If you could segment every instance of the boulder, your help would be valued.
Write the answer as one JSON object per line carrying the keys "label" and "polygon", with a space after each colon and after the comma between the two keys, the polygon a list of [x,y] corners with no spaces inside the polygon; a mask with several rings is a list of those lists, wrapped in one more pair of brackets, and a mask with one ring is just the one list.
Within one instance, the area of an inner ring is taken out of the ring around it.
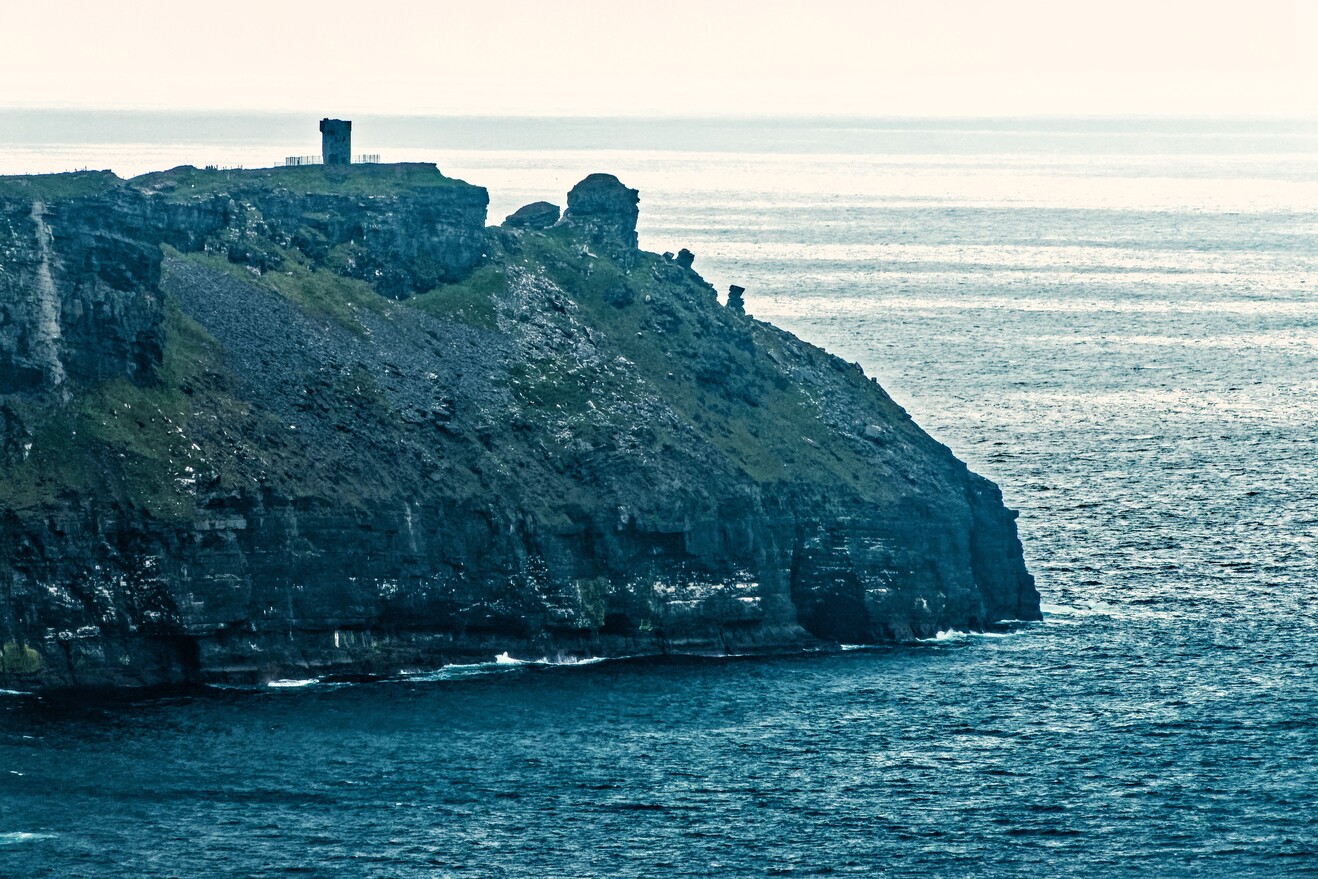
{"label": "boulder", "polygon": [[560,207],[545,201],[538,201],[523,206],[505,219],[504,226],[514,228],[544,229],[552,226],[560,220]]}

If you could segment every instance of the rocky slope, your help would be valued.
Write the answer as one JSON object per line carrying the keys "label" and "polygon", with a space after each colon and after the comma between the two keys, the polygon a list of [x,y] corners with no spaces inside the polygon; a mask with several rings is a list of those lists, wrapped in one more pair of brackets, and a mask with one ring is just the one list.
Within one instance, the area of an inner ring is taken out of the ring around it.
{"label": "rocky slope", "polygon": [[1038,599],[1001,493],[920,430],[860,369],[720,303],[689,262],[637,249],[637,194],[608,175],[591,175],[568,194],[566,210],[538,202],[499,227],[485,227],[486,193],[423,164],[227,171],[182,168],[125,181],[103,172],[0,179],[0,677],[12,688],[252,681],[315,674],[383,674],[509,653],[525,657],[778,649],[831,643],[896,641],[1038,615]]}

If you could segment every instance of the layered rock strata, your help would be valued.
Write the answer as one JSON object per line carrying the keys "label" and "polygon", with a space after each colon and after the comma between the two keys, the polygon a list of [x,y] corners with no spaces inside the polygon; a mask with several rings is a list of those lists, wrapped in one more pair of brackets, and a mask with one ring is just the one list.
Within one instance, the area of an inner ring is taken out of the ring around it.
{"label": "layered rock strata", "polygon": [[637,194],[609,175],[593,175],[574,188],[556,226],[544,205],[516,213],[504,227],[484,227],[485,190],[443,177],[429,165],[214,172],[180,169],[125,182],[106,174],[0,179],[0,399],[5,457],[0,465],[0,675],[10,688],[241,682],[317,674],[386,674],[509,653],[526,657],[759,650],[896,641],[1038,616],[1038,599],[1001,493],[924,433],[858,368],[731,308],[689,267],[636,248]]}

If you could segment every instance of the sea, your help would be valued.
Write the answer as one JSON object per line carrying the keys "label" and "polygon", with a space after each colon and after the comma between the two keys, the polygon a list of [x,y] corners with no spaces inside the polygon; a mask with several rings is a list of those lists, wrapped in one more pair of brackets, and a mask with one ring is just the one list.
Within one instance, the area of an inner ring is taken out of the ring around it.
{"label": "sea", "polygon": [[[748,311],[864,367],[922,426],[1004,490],[1043,598],[1044,621],[993,634],[945,632],[924,643],[803,655],[552,663],[491,656],[488,663],[362,685],[291,679],[259,690],[70,702],[15,694],[0,695],[0,877],[761,877],[1269,877],[1318,876],[1318,122],[1252,119],[501,119],[357,117],[354,148],[393,161],[425,161],[490,190],[492,223],[531,200],[556,202],[587,172],[610,171],[641,192],[640,243],[651,251],[694,250],[696,268],[719,289],[743,285]],[[319,149],[315,115],[101,113],[0,110],[0,174],[107,167],[124,176],[176,165],[264,166]]]}

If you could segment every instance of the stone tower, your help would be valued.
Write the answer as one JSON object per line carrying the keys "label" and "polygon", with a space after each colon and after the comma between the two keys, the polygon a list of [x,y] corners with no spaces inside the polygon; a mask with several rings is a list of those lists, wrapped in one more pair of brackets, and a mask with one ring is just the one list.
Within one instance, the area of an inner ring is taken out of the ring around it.
{"label": "stone tower", "polygon": [[347,165],[351,163],[351,121],[324,118],[320,122],[320,130],[322,134],[322,159],[324,165]]}

